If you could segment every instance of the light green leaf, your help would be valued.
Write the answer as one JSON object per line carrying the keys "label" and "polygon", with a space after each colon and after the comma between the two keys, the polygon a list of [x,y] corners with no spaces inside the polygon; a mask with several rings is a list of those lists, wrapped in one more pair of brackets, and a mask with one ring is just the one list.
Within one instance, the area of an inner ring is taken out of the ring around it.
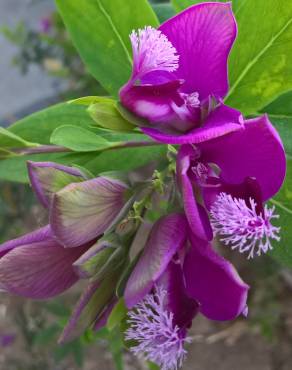
{"label": "light green leaf", "polygon": [[53,131],[59,126],[68,125],[78,126],[86,128],[95,123],[94,122],[86,111],[86,107],[79,105],[61,103],[35,113],[24,118],[11,125],[8,130],[12,133],[21,137],[22,139],[36,142],[42,144],[50,144],[50,137]]}
{"label": "light green leaf", "polygon": [[286,179],[282,188],[273,200],[271,200],[271,204],[276,206],[276,213],[280,215],[280,217],[277,223],[281,228],[280,237],[281,235],[281,241],[277,243],[277,241],[273,242],[273,249],[269,254],[281,263],[287,266],[292,267],[292,227],[291,229],[292,221],[292,159],[287,160],[287,172]]}
{"label": "light green leaf", "polygon": [[107,321],[107,328],[110,330],[112,330],[119,325],[122,320],[124,319],[127,314],[128,311],[124,301],[124,298],[120,298],[119,300],[113,309]]}
{"label": "light green leaf", "polygon": [[112,130],[121,131],[131,131],[136,127],[133,125],[122,116],[117,109],[116,101],[109,99],[108,100],[92,104],[88,107],[88,112],[94,121],[101,127]]}
{"label": "light green leaf", "polygon": [[0,147],[1,149],[8,148],[16,148],[31,147],[38,146],[38,144],[27,141],[17,135],[2,127],[0,127]]}
{"label": "light green leaf", "polygon": [[230,57],[229,62],[230,90],[225,103],[241,110],[246,114],[250,114],[254,113],[273,100],[280,94],[292,88],[292,71],[290,62],[292,54],[291,50],[292,30],[292,2],[284,0],[245,0],[240,6],[239,4],[235,13],[238,23],[239,31],[237,40]]}
{"label": "light green leaf", "polygon": [[158,26],[158,21],[152,9],[147,0],[66,0],[56,0],[57,5],[66,26],[69,32],[73,42],[79,52],[89,71],[111,95],[117,96],[119,89],[130,78],[132,60],[129,36],[133,29],[141,28],[147,25]]}
{"label": "light green leaf", "polygon": [[106,101],[111,101],[112,99],[108,97],[98,96],[84,96],[86,97],[82,97],[78,98],[68,101],[69,104],[75,104],[88,106],[95,103],[98,103]]}
{"label": "light green leaf", "polygon": [[65,125],[57,128],[52,134],[50,140],[51,144],[59,145],[74,151],[81,152],[97,151],[112,147],[114,144],[108,141],[104,138],[100,136],[96,135],[92,132],[83,128],[78,127],[69,125]]}

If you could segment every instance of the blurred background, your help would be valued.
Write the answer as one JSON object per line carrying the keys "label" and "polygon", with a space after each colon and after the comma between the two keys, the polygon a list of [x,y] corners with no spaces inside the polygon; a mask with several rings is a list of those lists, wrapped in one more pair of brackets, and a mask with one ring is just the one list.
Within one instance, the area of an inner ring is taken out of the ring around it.
{"label": "blurred background", "polygon": [[[84,68],[64,28],[62,21],[56,12],[53,0],[0,0],[0,126],[7,126],[19,118],[57,102],[84,95],[95,95],[102,94],[103,90]],[[184,370],[292,370],[292,273],[278,265],[267,256],[251,262],[233,253],[226,256],[234,261],[245,281],[252,286],[249,303],[249,320],[241,318],[232,323],[220,323],[208,321],[202,317],[196,318],[192,329],[193,343],[189,349],[189,355]],[[57,340],[82,289],[80,286],[49,302],[30,301],[10,296],[0,291],[0,370],[115,370],[146,369],[145,365],[139,363],[128,353],[124,351],[122,339],[119,335],[109,334],[105,329],[95,333],[88,330],[80,339],[63,346],[58,346]],[[20,235],[44,224],[46,215],[37,204],[29,186],[1,182],[0,187],[0,242]],[[161,20],[166,19],[174,13],[167,1],[152,1],[154,8]]]}

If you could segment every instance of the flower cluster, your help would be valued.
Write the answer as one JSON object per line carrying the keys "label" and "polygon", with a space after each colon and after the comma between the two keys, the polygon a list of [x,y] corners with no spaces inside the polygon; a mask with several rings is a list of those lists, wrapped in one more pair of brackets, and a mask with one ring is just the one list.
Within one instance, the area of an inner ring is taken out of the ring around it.
{"label": "flower cluster", "polygon": [[[211,320],[232,320],[248,312],[247,299],[249,286],[241,279],[233,265],[215,250],[214,244],[219,242],[252,258],[268,252],[280,238],[280,228],[272,224],[277,218],[275,210],[264,203],[277,193],[285,177],[286,163],[282,142],[266,115],[246,120],[239,111],[223,103],[228,91],[227,59],[237,33],[237,26],[229,3],[204,3],[193,6],[162,24],[158,30],[148,26],[130,34],[133,51],[133,70],[130,79],[120,90],[120,104],[140,123],[140,130],[155,141],[169,146],[171,154],[159,164],[159,173],[151,164],[132,173],[106,173],[92,179],[78,169],[49,162],[28,162],[28,168],[31,184],[40,201],[49,212],[49,225],[23,237],[4,243],[0,248],[0,288],[9,292],[32,298],[48,298],[61,293],[81,279],[88,279],[89,283],[61,337],[61,341],[72,339],[88,327],[99,328],[105,324],[119,298],[123,297],[127,309],[125,338],[131,345],[133,353],[157,364],[164,370],[175,370],[181,366],[186,355],[185,344],[190,342],[188,331],[196,315],[201,314]],[[153,213],[159,214],[153,222]]]}

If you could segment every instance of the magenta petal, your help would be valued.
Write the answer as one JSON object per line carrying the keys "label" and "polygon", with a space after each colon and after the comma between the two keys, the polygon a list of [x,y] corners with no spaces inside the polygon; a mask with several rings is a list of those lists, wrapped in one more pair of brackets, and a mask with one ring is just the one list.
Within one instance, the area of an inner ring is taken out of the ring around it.
{"label": "magenta petal", "polygon": [[131,308],[137,304],[152,289],[153,285],[159,278],[165,270],[175,253],[184,245],[186,238],[186,233],[187,223],[185,217],[180,214],[172,214],[161,218],[161,219],[155,223],[146,244],[143,255],[142,255],[134,269],[127,283],[125,294],[126,307]]}
{"label": "magenta petal", "polygon": [[160,30],[165,34],[176,49],[180,57],[179,62],[179,69],[174,73],[176,77],[186,80],[184,87],[186,93],[198,92],[200,96],[200,101],[211,95],[218,97],[224,97],[228,90],[227,59],[231,48],[237,33],[237,29],[236,22],[231,9],[231,3],[224,4],[211,2],[200,4],[190,7],[181,13],[167,21],[160,26]]}
{"label": "magenta petal", "polygon": [[172,107],[172,102],[182,98],[180,98],[177,91],[182,83],[179,79],[178,80],[170,81],[160,84],[134,85],[130,82],[120,90],[120,98],[123,105],[132,112],[141,117],[151,122],[167,122],[171,120],[175,120],[176,115]]}
{"label": "magenta petal", "polygon": [[190,236],[192,245],[185,259],[184,270],[186,282],[186,289],[189,296],[199,302],[201,306],[200,310],[208,319],[222,321],[234,319],[244,311],[246,307],[247,295],[249,287],[242,281],[233,265],[220,256],[215,252],[210,244],[199,240],[193,236]]}
{"label": "magenta petal", "polygon": [[72,286],[79,279],[74,270],[71,264],[83,253],[87,250],[87,247],[80,247],[73,250],[67,250],[57,243],[52,236],[48,236],[36,241],[36,240],[28,242],[29,238],[28,236],[26,243],[23,236],[24,245],[17,245],[17,247],[8,252],[5,256],[0,259],[0,277],[1,285],[8,292],[30,298],[44,299],[55,296],[63,292]]}
{"label": "magenta petal", "polygon": [[74,247],[90,241],[104,233],[118,215],[126,201],[126,192],[128,188],[126,184],[120,181],[104,177],[97,178],[79,183],[73,183],[67,186],[56,194],[53,199],[51,207],[50,221],[53,232],[60,243],[67,247]]}
{"label": "magenta petal", "polygon": [[181,328],[186,328],[190,327],[193,319],[199,311],[199,304],[194,300],[188,297],[186,292],[183,273],[181,265],[172,261],[171,261],[163,274],[156,285],[164,286],[163,287],[167,292],[167,307],[169,311],[173,313],[174,317],[174,324],[179,326]]}
{"label": "magenta petal", "polygon": [[204,123],[201,127],[192,130],[185,134],[173,134],[165,133],[157,129],[145,127],[141,130],[147,135],[157,141],[169,144],[196,144],[211,140],[216,138],[242,129],[242,116],[240,112],[234,109],[224,105],[221,105],[211,112]]}
{"label": "magenta petal", "polygon": [[178,153],[177,164],[177,172],[178,180],[183,198],[184,208],[189,224],[192,230],[200,239],[207,240],[211,240],[213,236],[212,230],[206,212],[203,207],[198,204],[196,200],[192,184],[188,175],[188,171],[190,170],[191,161],[191,157],[194,151],[192,147],[187,145],[183,145]]}
{"label": "magenta petal", "polygon": [[31,185],[39,200],[45,207],[49,206],[53,193],[59,190],[64,187],[70,183],[82,180],[84,177],[81,172],[77,169],[71,167],[65,166],[52,162],[38,162],[28,161],[27,164],[28,168],[28,172],[30,179]]}
{"label": "magenta petal", "polygon": [[280,188],[284,180],[286,169],[286,160],[283,145],[279,136],[265,114],[264,116],[246,121],[243,130],[217,139],[207,143],[204,143],[199,146],[205,161],[212,162],[218,165],[221,169],[221,177],[223,181],[233,184],[239,184],[243,182],[246,177],[255,177],[260,185],[262,192],[262,196],[264,201],[273,196]]}

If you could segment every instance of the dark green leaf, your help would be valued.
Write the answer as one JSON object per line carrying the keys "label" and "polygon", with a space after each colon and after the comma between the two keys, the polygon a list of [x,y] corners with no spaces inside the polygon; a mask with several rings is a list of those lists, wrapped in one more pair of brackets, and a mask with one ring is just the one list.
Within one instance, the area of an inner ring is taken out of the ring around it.
{"label": "dark green leaf", "polygon": [[47,345],[53,341],[56,341],[58,335],[60,331],[60,329],[58,325],[53,325],[46,328],[42,328],[33,338],[33,344],[36,345]]}
{"label": "dark green leaf", "polygon": [[280,242],[273,241],[273,249],[269,254],[274,257],[278,261],[284,265],[292,268],[292,227],[291,229],[292,221],[292,159],[288,159],[287,164],[287,172],[286,179],[282,188],[276,196],[270,203],[276,207],[276,213],[280,215],[280,217],[277,223],[281,228],[280,234],[281,238]]}
{"label": "dark green leaf", "polygon": [[65,125],[71,125],[86,128],[95,123],[94,122],[86,111],[86,107],[79,105],[65,103],[61,103],[33,114],[15,123],[9,127],[9,131],[28,141],[33,141],[42,144],[50,144],[50,137],[53,131],[58,127]]}
{"label": "dark green leaf", "polygon": [[89,71],[103,86],[110,94],[116,96],[120,88],[130,77],[132,60],[129,36],[133,29],[141,28],[147,25],[158,26],[158,21],[148,1],[144,0],[64,0],[56,0],[58,8],[61,14],[69,32],[73,42],[78,50]]}
{"label": "dark green leaf", "polygon": [[289,93],[284,94],[268,105],[261,110],[262,113],[268,113],[270,119],[278,131],[281,137],[285,147],[286,153],[292,156],[292,92],[287,92]]}
{"label": "dark green leaf", "polygon": [[175,11],[173,7],[170,3],[156,3],[158,4],[153,4],[152,6],[158,18],[161,23],[174,16],[175,15]]}
{"label": "dark green leaf", "polygon": [[119,327],[117,327],[116,330],[110,331],[108,335],[109,347],[110,350],[116,367],[116,370],[123,370],[124,368],[123,355],[124,346],[123,341],[123,335]]}
{"label": "dark green leaf", "polygon": [[98,155],[93,159],[86,163],[85,167],[89,170],[94,174],[109,171],[128,171],[142,166],[146,164],[151,161],[157,160],[165,157],[167,149],[166,146],[154,146],[152,147],[128,148],[103,152]]}

